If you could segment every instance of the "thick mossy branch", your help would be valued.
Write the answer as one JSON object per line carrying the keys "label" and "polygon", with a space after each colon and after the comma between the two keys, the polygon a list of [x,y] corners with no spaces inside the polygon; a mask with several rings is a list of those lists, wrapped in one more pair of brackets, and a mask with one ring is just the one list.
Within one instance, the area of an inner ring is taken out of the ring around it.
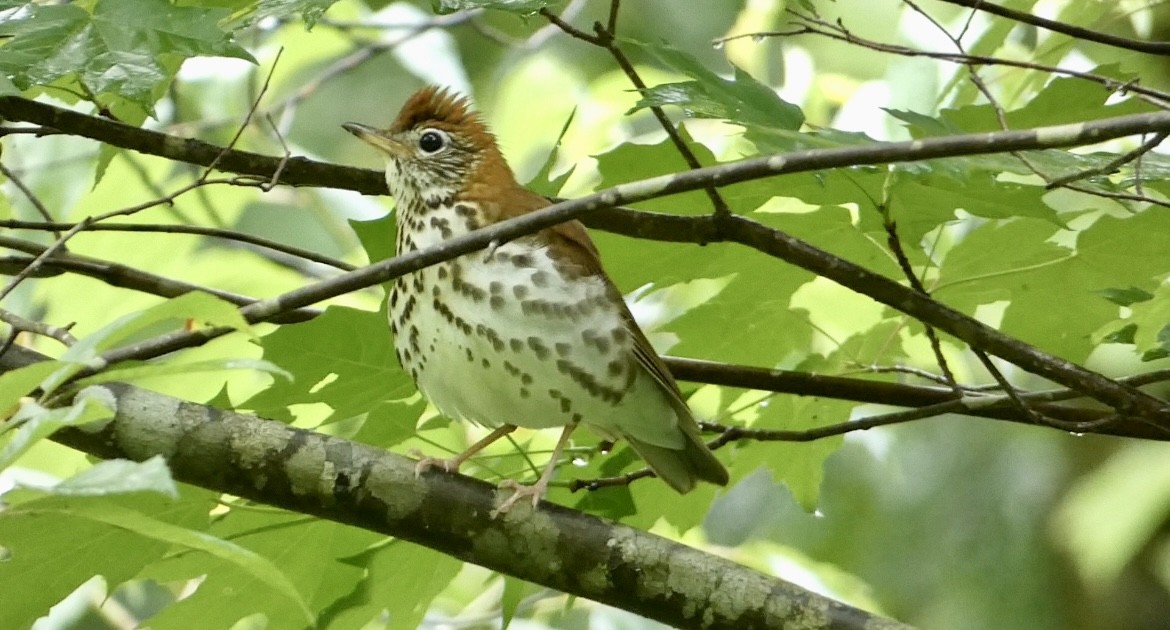
{"label": "thick mossy branch", "polygon": [[[108,385],[116,401],[116,417],[99,429],[61,431],[53,439],[99,457],[144,460],[156,455],[165,456],[176,480],[411,541],[460,559],[571,594],[615,606],[681,628],[903,628],[901,624],[881,619],[714,555],[638,530],[545,502],[536,510],[523,503],[496,520],[489,515],[506,493],[484,482],[463,476],[434,472],[415,477],[415,461],[376,448],[246,415],[223,411],[123,384]],[[0,373],[43,359],[34,352],[13,346],[0,359]]]}

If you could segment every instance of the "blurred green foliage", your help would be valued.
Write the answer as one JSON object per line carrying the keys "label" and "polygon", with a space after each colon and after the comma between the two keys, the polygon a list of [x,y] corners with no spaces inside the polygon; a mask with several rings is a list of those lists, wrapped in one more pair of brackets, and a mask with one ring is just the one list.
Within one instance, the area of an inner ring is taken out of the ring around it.
{"label": "blurred green foliage", "polygon": [[[999,129],[1001,119],[964,67],[884,53],[814,35],[714,39],[790,28],[793,9],[875,41],[954,53],[953,44],[908,3],[892,0],[697,2],[647,0],[622,2],[616,41],[651,88],[636,92],[608,52],[562,34],[534,11],[546,6],[580,27],[609,19],[609,2],[510,0],[388,2],[372,0],[112,0],[60,5],[0,0],[0,94],[22,94],[221,144],[230,142],[258,97],[258,107],[235,147],[382,168],[375,155],[339,129],[346,120],[385,125],[412,91],[433,81],[473,95],[521,179],[548,193],[572,196],[687,168],[646,108],[663,105],[703,165],[773,152]],[[677,537],[861,607],[926,628],[1165,628],[1170,602],[1170,447],[959,417],[945,417],[805,443],[740,443],[719,451],[734,476],[729,491],[706,486],[680,498],[651,480],[589,494],[554,488],[550,500]],[[0,526],[0,627],[92,627],[120,627],[118,619],[144,619],[152,627],[299,627],[308,615],[329,628],[438,626],[451,619],[470,627],[652,627],[650,623],[366,532],[174,484],[161,463],[99,463],[42,439],[56,426],[103,420],[111,413],[101,400],[80,396],[74,406],[51,410],[28,404],[3,430]],[[1166,208],[1125,200],[1138,179],[1156,200],[1170,193],[1170,161],[1158,154],[1079,182],[1084,191],[1048,190],[1034,169],[1053,177],[1101,166],[1138,145],[1132,139],[1084,151],[995,155],[786,175],[723,189],[730,208],[891,278],[902,278],[887,246],[886,216],[895,222],[909,261],[936,298],[1049,352],[1117,377],[1165,367],[1170,347]],[[79,343],[64,354],[46,338],[24,340],[59,360],[0,376],[0,407],[12,408],[38,384],[50,390],[101,350],[186,326],[229,325],[244,331],[159,362],[127,366],[113,376],[186,399],[239,409],[385,447],[456,451],[476,436],[429,411],[393,358],[377,289],[342,296],[308,324],[247,326],[228,303],[198,293],[168,301],[77,274],[22,283],[3,307],[51,323],[74,322]],[[655,341],[683,356],[885,380],[916,378],[869,371],[873,365],[938,370],[920,324],[810,274],[736,245],[653,242],[595,232],[609,272],[631,300]],[[230,228],[360,264],[392,255],[391,203],[337,190],[210,185],[135,215],[131,220]],[[74,221],[162,196],[187,184],[202,171],[70,136],[4,135],[3,161],[58,220]],[[301,286],[329,270],[214,239],[171,234],[84,231],[69,242],[70,251],[210,287],[265,298]],[[1075,68],[1152,88],[1170,85],[1165,61],[937,3],[924,8],[972,53]],[[981,65],[975,68],[1013,129],[1155,110],[1149,102],[1039,69]],[[851,403],[703,386],[691,404],[719,421],[766,429],[806,429],[886,411]],[[1045,4],[1058,20],[1127,37],[1155,38],[1170,31],[1170,9],[1157,3],[1089,3],[1070,0]],[[526,433],[488,450],[468,471],[491,480],[528,478],[555,440],[553,435]],[[596,438],[578,432],[562,480],[623,474],[641,466],[626,449],[598,455]],[[941,347],[961,383],[986,384],[992,379],[964,345],[945,338]],[[638,204],[638,208],[694,216],[711,211],[706,195],[695,192]],[[0,188],[0,218],[42,218],[13,181]],[[1024,390],[1046,387],[1028,374],[1007,372]],[[19,231],[19,237],[49,244],[51,234]],[[1034,0],[1000,3],[1027,12]]]}

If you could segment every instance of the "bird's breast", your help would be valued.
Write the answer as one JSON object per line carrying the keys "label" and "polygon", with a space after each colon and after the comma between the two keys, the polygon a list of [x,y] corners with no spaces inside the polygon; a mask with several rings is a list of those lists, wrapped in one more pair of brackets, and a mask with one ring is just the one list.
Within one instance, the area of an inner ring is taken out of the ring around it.
{"label": "bird's breast", "polygon": [[[601,276],[565,275],[553,252],[531,236],[457,258],[397,279],[390,297],[389,310],[399,359],[431,402],[445,414],[489,425],[512,423],[537,428],[582,421],[601,422],[634,386],[639,373],[632,349],[633,341],[614,296]],[[409,217],[399,237],[405,235],[404,247],[422,249],[474,228],[475,213],[454,207],[448,212],[435,212]]]}

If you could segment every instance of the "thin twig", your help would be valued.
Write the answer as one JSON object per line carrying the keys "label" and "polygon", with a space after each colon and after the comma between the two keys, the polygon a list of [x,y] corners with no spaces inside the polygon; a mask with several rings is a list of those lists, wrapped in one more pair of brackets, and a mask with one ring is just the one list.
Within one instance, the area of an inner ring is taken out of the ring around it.
{"label": "thin twig", "polygon": [[1099,167],[1084,170],[1057,178],[1050,179],[1045,187],[1050,190],[1057,187],[1062,187],[1077,181],[1092,177],[1112,174],[1128,163],[1136,160],[1140,161],[1141,157],[1161,144],[1170,134],[1165,132],[1156,134],[1140,146]]}
{"label": "thin twig", "polygon": [[[198,226],[138,223],[107,223],[88,226],[88,231],[134,232],[197,235],[254,245],[346,271],[355,270],[357,266],[309,250],[281,243],[242,232],[220,228]],[[59,231],[73,228],[76,223],[36,222],[12,220],[0,220],[0,227],[14,229]]]}
{"label": "thin twig", "polygon": [[[50,222],[54,220],[51,213],[35,193],[12,171],[0,160],[0,172],[16,186],[42,217],[45,221]],[[61,239],[61,234],[59,230],[52,230],[55,237]]]}
{"label": "thin twig", "polygon": [[5,309],[0,309],[0,320],[10,325],[14,331],[24,331],[53,339],[66,346],[71,346],[78,340],[69,332],[73,324],[60,327],[37,321],[30,320]]}
{"label": "thin twig", "polygon": [[790,10],[789,13],[802,23],[797,28],[787,31],[766,31],[739,34],[714,40],[717,44],[744,38],[788,37],[809,34],[816,35],[861,46],[876,51],[908,57],[924,57],[953,63],[1011,67],[1033,70],[1090,81],[1101,85],[1110,91],[1129,92],[1146,97],[1160,107],[1166,107],[1170,102],[1170,94],[1140,85],[1135,82],[1122,82],[1110,77],[1089,72],[1083,72],[1039,63],[980,55],[966,55],[954,53],[918,50],[904,46],[874,41],[859,36],[839,26],[811,16]]}
{"label": "thin twig", "polygon": [[940,0],[944,2],[993,14],[1012,20],[1066,35],[1077,39],[1099,43],[1109,46],[1156,55],[1170,55],[1170,42],[1153,42],[1126,38],[1048,19],[1028,13],[1001,6],[985,0]]}

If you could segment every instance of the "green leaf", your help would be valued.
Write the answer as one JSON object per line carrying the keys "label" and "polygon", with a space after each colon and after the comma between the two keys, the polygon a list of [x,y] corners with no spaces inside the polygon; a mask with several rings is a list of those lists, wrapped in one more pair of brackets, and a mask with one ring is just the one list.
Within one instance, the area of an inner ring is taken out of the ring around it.
{"label": "green leaf", "polygon": [[182,59],[204,55],[230,56],[254,61],[250,55],[219,28],[218,21],[227,16],[227,10],[174,6],[165,0],[98,0],[91,13],[77,5],[31,5],[17,18],[0,25],[0,35],[11,38],[0,50],[0,74],[8,76],[17,87],[23,90],[73,77],[95,95],[112,95],[128,99],[149,113],[162,89],[174,75]]}
{"label": "green leaf", "polygon": [[137,492],[155,492],[177,499],[178,491],[164,458],[157,455],[143,462],[135,462],[127,460],[111,460],[98,462],[93,466],[45,490],[49,494],[61,496],[102,496],[110,494],[121,494]]}
{"label": "green leaf", "polygon": [[[381,590],[371,593],[379,606],[357,624],[338,624],[330,619],[361,587],[368,574],[347,559],[385,540],[385,536],[358,528],[257,505],[239,504],[212,523],[209,533],[251,556],[262,558],[289,588],[298,593],[313,616],[313,628],[359,628],[373,618],[398,589]],[[175,603],[151,620],[151,628],[191,628],[191,620],[198,618],[200,627],[227,628],[244,615],[258,613],[267,616],[269,628],[298,628],[306,626],[303,616],[288,604],[289,598],[259,575],[236,563],[225,564],[221,558],[204,554],[175,554],[143,571],[143,575],[163,583],[207,576],[197,591],[188,598]],[[404,577],[422,566],[402,563],[392,575]],[[381,580],[393,579],[379,574]]]}
{"label": "green leaf", "polygon": [[395,254],[395,245],[397,229],[394,213],[390,213],[375,220],[367,221],[350,220],[350,225],[358,237],[367,254],[367,258],[371,263],[392,258]]}
{"label": "green leaf", "polygon": [[121,583],[134,577],[147,565],[163,557],[171,547],[169,543],[140,535],[132,530],[72,514],[68,507],[81,503],[92,502],[106,504],[113,510],[134,511],[177,526],[192,528],[206,527],[209,511],[214,504],[212,493],[184,486],[181,501],[174,501],[152,493],[83,498],[45,497],[0,511],[0,545],[7,555],[0,571],[0,592],[9,594],[20,593],[19,597],[5,597],[4,605],[0,607],[0,628],[28,628],[52,606],[96,574],[104,576],[111,585]]}
{"label": "green leaf", "polygon": [[734,80],[725,79],[703,66],[695,57],[664,42],[654,45],[627,39],[622,42],[633,45],[650,54],[669,67],[693,79],[687,82],[663,84],[641,90],[642,98],[629,113],[645,108],[669,105],[681,107],[685,115],[693,117],[722,119],[747,127],[794,131],[800,128],[804,121],[804,115],[800,108],[781,99],[772,88],[759,82],[741,69],[734,66]]}
{"label": "green leaf", "polygon": [[286,18],[298,14],[304,22],[306,30],[311,30],[315,25],[317,21],[337,0],[259,0],[252,11],[240,22],[239,27],[248,27],[268,18]]}
{"label": "green leaf", "polygon": [[1139,302],[1147,301],[1154,298],[1154,294],[1139,288],[1134,287],[1122,288],[1105,288],[1096,292],[1109,301],[1120,306],[1129,306]]}
{"label": "green leaf", "polygon": [[[363,628],[373,618],[385,611],[391,621],[390,626],[406,628],[420,627],[432,601],[449,586],[463,567],[463,563],[451,557],[430,549],[400,540],[379,540],[364,551],[339,561],[365,570],[365,575],[348,597],[342,599],[325,611],[322,617],[323,624],[331,628]],[[410,579],[401,579],[405,567],[410,567]],[[384,589],[386,583],[394,583],[395,589]]]}
{"label": "green leaf", "polygon": [[78,426],[113,417],[115,403],[111,393],[101,388],[94,387],[81,390],[74,399],[72,406],[49,409],[35,403],[24,404],[17,413],[3,425],[4,432],[11,433],[0,452],[0,471],[11,466],[17,459],[37,442],[66,426]]}
{"label": "green leaf", "polygon": [[186,363],[147,363],[121,364],[117,367],[103,371],[93,376],[77,380],[74,385],[83,386],[118,381],[131,381],[146,378],[179,374],[190,375],[206,372],[216,372],[226,370],[243,370],[268,373],[286,380],[292,380],[292,374],[268,361],[243,358],[217,358],[202,361]]}
{"label": "green leaf", "polygon": [[0,374],[0,413],[6,414],[16,406],[22,397],[29,396],[40,386],[43,381],[57,370],[66,367],[65,363],[58,361],[42,361]]}
{"label": "green leaf", "polygon": [[573,167],[568,169],[561,175],[555,178],[551,176],[552,169],[556,162],[558,152],[577,112],[575,107],[562,126],[557,139],[540,169],[526,185],[532,191],[550,198],[556,196],[574,171]]}
{"label": "green leaf", "polygon": [[235,543],[202,532],[172,524],[135,510],[121,509],[111,504],[97,501],[70,501],[51,508],[29,504],[24,504],[14,510],[26,512],[35,509],[40,512],[51,511],[64,516],[80,518],[106,524],[133,532],[140,536],[178,546],[190,550],[203,552],[237,568],[282,596],[285,602],[294,604],[303,621],[314,622],[314,616],[307,603],[286,575],[268,559]]}
{"label": "green leaf", "polygon": [[[1135,443],[1121,450],[1072,485],[1055,512],[1053,522],[1057,539],[1068,551],[1073,565],[1089,585],[1103,590],[1115,583],[1115,579],[1140,556],[1140,550],[1155,540],[1170,508],[1170,462],[1163,445]],[[1108,540],[1111,544],[1101,544],[1101,540]]]}
{"label": "green leaf", "polygon": [[416,392],[409,377],[399,366],[394,354],[385,312],[371,312],[330,305],[321,315],[306,323],[283,326],[261,340],[265,358],[294,374],[294,380],[276,382],[241,405],[266,417],[289,419],[289,405],[324,402],[334,410],[324,422],[332,422],[370,413],[367,421],[395,423],[413,428],[421,408],[405,400]]}
{"label": "green leaf", "polygon": [[137,336],[148,336],[165,332],[173,332],[191,320],[216,327],[222,326],[252,334],[251,327],[239,312],[239,307],[218,297],[202,292],[190,292],[138,312],[128,314],[103,327],[94,333],[81,339],[64,353],[63,359],[83,363],[103,352]]}

